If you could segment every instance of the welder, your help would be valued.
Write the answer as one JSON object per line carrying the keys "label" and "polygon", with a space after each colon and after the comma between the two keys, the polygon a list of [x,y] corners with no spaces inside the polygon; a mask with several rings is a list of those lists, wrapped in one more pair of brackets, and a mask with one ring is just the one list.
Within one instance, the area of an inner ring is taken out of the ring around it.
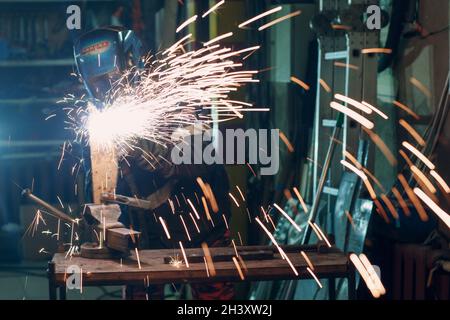
{"label": "welder", "polygon": [[[149,200],[153,205],[152,210],[137,210],[124,207],[122,211],[121,222],[143,233],[141,248],[156,249],[179,249],[179,240],[187,247],[201,247],[203,242],[210,246],[229,246],[229,233],[227,221],[230,217],[230,208],[228,196],[228,178],[223,165],[188,164],[176,165],[170,162],[171,146],[164,146],[148,141],[140,141],[137,148],[133,148],[129,155],[119,163],[120,172],[116,190],[117,194]],[[111,99],[110,91],[130,68],[143,68],[141,43],[133,31],[117,27],[107,27],[88,32],[77,39],[74,46],[74,54],[79,74],[90,96],[98,107],[102,108],[106,100]],[[235,295],[231,283],[212,283],[210,284],[191,284],[191,291],[194,299],[231,299]],[[160,299],[164,297],[164,286],[151,286],[137,290],[152,299]],[[207,200],[202,187],[208,186],[216,204],[216,211]],[[89,158],[84,155],[88,188],[90,184]],[[169,235],[164,229],[161,219],[165,222]]]}

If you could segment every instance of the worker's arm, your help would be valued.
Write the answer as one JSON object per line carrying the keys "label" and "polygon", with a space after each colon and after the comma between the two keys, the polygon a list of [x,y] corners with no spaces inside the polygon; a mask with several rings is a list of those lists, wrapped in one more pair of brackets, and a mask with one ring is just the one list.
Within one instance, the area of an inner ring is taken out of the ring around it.
{"label": "worker's arm", "polygon": [[[172,162],[171,156],[173,148],[177,148],[177,146],[173,144],[164,145],[149,141],[142,141],[137,148],[133,150],[132,155],[136,160],[137,163],[142,169],[153,172],[157,172],[162,175],[168,178],[171,177],[178,177],[178,178],[203,176],[207,174],[208,170],[208,166],[204,164],[179,164],[177,165]],[[204,150],[196,150],[191,144],[191,154],[193,159],[194,152],[201,152]]]}

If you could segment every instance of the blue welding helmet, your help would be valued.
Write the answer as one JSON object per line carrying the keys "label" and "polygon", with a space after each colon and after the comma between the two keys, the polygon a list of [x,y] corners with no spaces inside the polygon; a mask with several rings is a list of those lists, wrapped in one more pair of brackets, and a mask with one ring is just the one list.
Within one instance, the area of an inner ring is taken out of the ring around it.
{"label": "blue welding helmet", "polygon": [[113,26],[111,27],[99,28],[84,34],[75,41],[74,48],[74,55],[77,69],[90,96],[103,103],[113,84],[122,78],[124,72],[132,67],[142,68],[142,45],[140,41],[132,30],[127,30],[120,27]]}

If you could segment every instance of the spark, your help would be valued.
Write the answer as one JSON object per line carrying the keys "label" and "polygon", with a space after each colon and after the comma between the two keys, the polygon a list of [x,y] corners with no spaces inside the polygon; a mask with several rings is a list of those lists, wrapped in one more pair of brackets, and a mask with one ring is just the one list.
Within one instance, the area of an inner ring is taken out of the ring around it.
{"label": "spark", "polygon": [[277,230],[276,226],[270,215],[267,215],[267,217],[272,226],[273,230]]}
{"label": "spark", "polygon": [[362,111],[368,114],[370,114],[372,113],[372,109],[367,106],[366,105],[351,98],[340,94],[335,94],[334,98],[338,100],[342,101],[353,106]]}
{"label": "spark", "polygon": [[399,150],[399,153],[408,165],[410,167],[414,165],[408,156],[403,150]]}
{"label": "spark", "polygon": [[378,290],[369,273],[361,261],[356,254],[352,253],[350,256],[350,259],[360,274],[374,298],[379,298],[381,294]]}
{"label": "spark", "polygon": [[269,231],[259,219],[257,216],[255,219],[256,221],[266,233],[267,235],[275,246],[276,246],[280,253],[281,257],[285,260],[286,260],[296,276],[298,276],[298,273],[296,269],[289,258],[284,251],[278,244],[276,240],[273,236]]}
{"label": "spark", "polygon": [[241,279],[242,280],[246,279],[245,278],[241,268],[236,258],[237,257],[232,257],[232,259],[235,265]]}
{"label": "spark", "polygon": [[314,221],[313,225],[317,228],[318,231],[321,235],[324,241],[326,242],[327,246],[331,248],[332,246],[330,242],[329,241],[326,236],[317,224]]}
{"label": "spark", "polygon": [[235,244],[234,239],[231,240],[235,253],[236,257],[240,257],[239,256],[236,245]]}
{"label": "spark", "polygon": [[207,191],[207,195],[206,193],[207,198],[209,201],[212,208],[213,212],[217,213],[219,210],[219,209],[216,198],[213,191],[212,192],[211,186],[207,183],[205,184]]}
{"label": "spark", "polygon": [[[232,113],[242,117],[242,112],[253,111],[264,111],[250,108],[242,108],[245,104],[229,98],[229,94],[236,91],[245,84],[254,81],[253,77],[259,71],[251,70],[240,70],[242,65],[240,57],[232,58],[247,50],[254,50],[256,47],[235,51],[230,48],[223,48],[219,44],[197,50],[185,51],[180,49],[192,36],[188,35],[161,53],[144,59],[145,68],[141,69],[134,68],[127,70],[119,80],[112,84],[112,88],[107,94],[102,108],[98,108],[90,101],[66,97],[63,101],[67,103],[75,103],[73,108],[68,108],[67,117],[68,129],[74,131],[76,142],[84,142],[93,148],[109,151],[120,158],[125,158],[131,151],[140,150],[138,146],[139,141],[150,141],[163,147],[175,145],[179,142],[173,139],[173,133],[178,129],[192,124],[201,119],[207,125],[201,130],[205,130],[216,121],[229,121],[225,119],[214,120],[211,115],[202,116],[203,107],[216,106],[220,117]],[[217,209],[212,205],[213,211]],[[208,197],[208,201],[214,201]]]}
{"label": "spark", "polygon": [[56,114],[52,114],[50,115],[44,119],[46,121],[56,116]]}
{"label": "spark", "polygon": [[187,26],[192,23],[196,21],[198,16],[196,15],[195,15],[191,17],[184,22],[176,29],[176,33],[178,33]]}
{"label": "spark", "polygon": [[441,208],[429,197],[420,189],[418,188],[414,188],[414,193],[440,218],[445,224],[449,229],[450,227],[450,215]]}
{"label": "spark", "polygon": [[392,49],[386,48],[364,48],[366,49],[362,49],[361,52],[363,54],[371,54],[375,53],[390,54],[392,53]]}
{"label": "spark", "polygon": [[414,165],[410,167],[411,171],[419,178],[430,192],[434,194],[437,190],[436,189],[431,182],[425,175],[422,171],[421,171]]}
{"label": "spark", "polygon": [[237,184],[236,187],[241,197],[244,202],[246,201],[242,191],[241,190]]}
{"label": "spark", "polygon": [[411,145],[411,144],[406,141],[403,141],[401,145],[410,151],[426,165],[429,169],[433,170],[435,169],[435,165],[422,153],[417,149]]}
{"label": "spark", "polygon": [[408,107],[404,104],[398,101],[394,100],[393,103],[396,106],[403,110],[409,114],[414,118],[417,120],[421,119],[420,118],[419,116]]}
{"label": "spark", "polygon": [[314,270],[314,267],[311,261],[304,251],[303,250],[300,252],[303,258],[304,258],[308,265],[311,270]]}
{"label": "spark", "polygon": [[238,25],[238,28],[241,28],[249,24],[266,16],[270,15],[279,11],[282,10],[282,6],[278,6],[278,7],[271,9],[256,16]]}
{"label": "spark", "polygon": [[66,142],[65,140],[63,144],[61,156],[58,164],[57,170],[59,170],[61,166],[62,162],[64,158],[65,150],[66,146]]}
{"label": "spark", "polygon": [[206,200],[206,198],[202,196],[202,202],[204,207],[205,213],[207,217],[208,221],[210,221],[213,227],[214,227],[214,222],[211,217],[210,214],[208,206]]}
{"label": "spark", "polygon": [[341,62],[336,61],[335,63],[334,61],[334,66],[339,67],[347,68],[350,69],[357,70],[359,69],[358,66],[351,64],[349,64]]}
{"label": "spark", "polygon": [[224,4],[225,0],[222,0],[220,1],[216,4],[213,6],[202,15],[202,18],[204,18],[208,15],[213,12],[219,7],[223,4]]}
{"label": "spark", "polygon": [[331,24],[332,29],[337,30],[346,30],[348,31],[352,29],[350,26],[341,24]]}
{"label": "spark", "polygon": [[366,269],[368,272],[373,282],[382,296],[383,295],[387,292],[386,291],[381,281],[372,265],[365,254],[361,253],[359,256],[359,258],[363,265]]}
{"label": "spark", "polygon": [[191,241],[191,238],[185,222],[182,216],[180,214],[180,218],[184,227],[185,231],[189,241]]}
{"label": "spark", "polygon": [[293,187],[293,190],[299,200],[302,207],[305,213],[308,213],[308,209],[305,202],[304,201],[304,200],[299,191],[296,187]]}
{"label": "spark", "polygon": [[393,187],[392,190],[393,193],[401,207],[404,212],[406,216],[410,216],[411,213],[405,201],[396,187]]}
{"label": "spark", "polygon": [[330,107],[339,111],[343,113],[349,117],[353,119],[368,129],[372,129],[374,128],[374,124],[370,121],[356,112],[336,102],[332,101],[330,104]]}
{"label": "spark", "polygon": [[405,178],[402,174],[398,174],[398,179],[402,185],[408,196],[412,203],[416,209],[419,216],[422,221],[428,221],[428,216],[420,202],[414,192],[408,184]]}
{"label": "spark", "polygon": [[[242,60],[244,60],[251,54],[255,52],[260,48],[259,44],[258,46],[254,46],[243,49],[229,53],[225,54],[220,56],[221,59],[225,59],[230,57],[239,55],[246,52],[250,51],[252,52],[248,55],[242,58]],[[253,105],[241,102],[240,102],[242,105],[251,106]],[[251,71],[251,73],[255,74],[259,72],[257,71]],[[235,101],[229,100],[231,101],[229,102],[237,102]]]}
{"label": "spark", "polygon": [[290,141],[289,140],[284,133],[280,130],[279,132],[279,136],[286,146],[289,152],[294,152],[294,148]]}
{"label": "spark", "polygon": [[30,234],[34,237],[35,232],[38,230],[39,224],[41,222],[45,225],[47,224],[43,218],[42,213],[40,210],[37,210],[35,215],[32,221],[28,227],[25,233],[26,234]]}
{"label": "spark", "polygon": [[317,229],[315,225],[316,224],[311,223],[311,221],[308,221],[308,223],[318,238],[320,242],[321,241],[323,240],[323,239],[321,235]]}
{"label": "spark", "polygon": [[60,239],[60,229],[61,219],[58,219],[57,228],[57,241],[61,240]]}
{"label": "spark", "polygon": [[[203,191],[206,197],[210,203],[212,209],[214,213],[217,213],[219,210],[217,202],[214,194],[209,184],[207,183],[202,183],[204,182],[200,179],[202,178],[197,178],[197,180],[199,179],[203,185],[202,191]],[[200,182],[199,183],[201,186]]]}
{"label": "spark", "polygon": [[274,25],[283,21],[299,15],[301,14],[301,11],[299,10],[296,11],[291,13],[276,19],[266,24],[265,24],[258,28],[258,31],[261,31],[270,27]]}
{"label": "spark", "polygon": [[381,193],[380,197],[384,203],[385,203],[391,214],[394,218],[398,220],[399,218],[398,213],[397,213],[395,208],[391,201],[386,195],[382,194]]}
{"label": "spark", "polygon": [[191,212],[189,214],[191,219],[193,222],[195,226],[198,233],[200,233],[200,230]]}
{"label": "spark", "polygon": [[373,199],[374,202],[377,208],[377,211],[385,221],[388,225],[390,223],[390,219],[388,217],[386,212],[378,199]]}
{"label": "spark", "polygon": [[324,288],[323,287],[321,283],[317,277],[314,273],[310,268],[311,267],[307,267],[307,271],[309,272],[316,282],[320,288]]}
{"label": "spark", "polygon": [[290,80],[293,82],[297,84],[307,91],[310,90],[310,86],[301,80],[293,76],[292,77],[291,75]]}
{"label": "spark", "polygon": [[274,203],[274,207],[291,223],[298,232],[301,232],[301,229],[295,221],[280,207],[279,208],[278,204]]}
{"label": "spark", "polygon": [[230,191],[229,193],[228,193],[230,197],[233,201],[238,208],[239,206],[239,204],[236,199]]}
{"label": "spark", "polygon": [[171,239],[171,237],[169,231],[165,222],[163,218],[160,216],[159,218],[160,222],[163,227],[164,230],[167,237],[167,239]]}
{"label": "spark", "polygon": [[267,214],[262,206],[260,208],[265,219],[267,223],[269,222],[267,218]]}
{"label": "spark", "polygon": [[197,219],[200,220],[200,217],[195,207],[189,198],[188,200],[187,198],[187,201],[190,206],[194,212]]}
{"label": "spark", "polygon": [[224,34],[223,34],[212,39],[203,44],[204,46],[208,46],[223,39],[233,36],[233,32],[229,32]]}
{"label": "spark", "polygon": [[203,258],[205,266],[206,274],[207,272],[207,277],[210,277],[209,270],[206,258],[204,256]]}
{"label": "spark", "polygon": [[420,144],[418,145],[425,146],[425,141],[419,133],[407,122],[403,119],[401,119],[400,118],[399,123],[416,141]]}
{"label": "spark", "polygon": [[384,119],[386,120],[390,118],[384,113],[382,111],[375,107],[371,104],[367,103],[369,102],[362,101],[361,103],[369,108],[380,116]]}
{"label": "spark", "polygon": [[186,253],[183,246],[181,241],[179,241],[179,243],[183,256],[185,263],[187,268],[189,268],[189,263],[187,258]]}
{"label": "spark", "polygon": [[255,172],[249,163],[246,163],[247,167],[249,168],[252,173],[254,177],[258,177],[257,176]]}
{"label": "spark", "polygon": [[222,214],[222,217],[226,226],[226,229],[229,230],[229,228],[227,220],[224,214]]}
{"label": "spark", "polygon": [[354,228],[356,228],[355,224],[351,215],[349,211],[346,210],[345,213],[349,221],[353,227]]}
{"label": "spark", "polygon": [[294,207],[291,200],[293,198],[292,195],[292,194],[289,189],[287,189],[287,188],[283,190],[284,195],[288,201],[288,204],[292,207],[290,208],[294,208]]}
{"label": "spark", "polygon": [[135,252],[138,265],[138,268],[141,269],[142,269],[141,267],[140,258],[137,246],[135,249]]}
{"label": "spark", "polygon": [[204,242],[201,244],[204,255],[204,257],[206,261],[209,272],[209,273],[213,278],[216,274],[216,271],[208,245]]}
{"label": "spark", "polygon": [[346,150],[344,150],[344,156],[350,160],[359,170],[362,170],[363,168],[362,166],[358,161],[351,153]]}
{"label": "spark", "polygon": [[239,262],[243,269],[247,274],[248,270],[248,269],[244,261],[241,256],[236,257],[238,258]]}
{"label": "spark", "polygon": [[240,241],[240,245],[243,246],[243,242],[242,239],[240,232],[238,231],[237,233]]}
{"label": "spark", "polygon": [[340,163],[352,171],[360,177],[365,185],[372,199],[376,199],[376,194],[373,188],[368,179],[366,174],[359,169],[354,166],[348,162],[344,160],[341,160]]}
{"label": "spark", "polygon": [[446,193],[450,193],[450,189],[448,185],[444,180],[435,170],[431,170],[430,173],[430,174],[438,183],[443,188]]}
{"label": "spark", "polygon": [[423,84],[420,81],[413,77],[410,78],[410,83],[413,85],[427,97],[429,98],[431,97],[431,93],[429,89]]}
{"label": "spark", "polygon": [[326,80],[320,79],[319,78],[319,82],[320,84],[326,92],[330,93],[331,92],[331,88],[330,87],[325,81]]}
{"label": "spark", "polygon": [[392,166],[394,166],[397,164],[397,160],[388,147],[380,137],[376,134],[364,128],[362,129],[368,134],[371,139],[377,146]]}

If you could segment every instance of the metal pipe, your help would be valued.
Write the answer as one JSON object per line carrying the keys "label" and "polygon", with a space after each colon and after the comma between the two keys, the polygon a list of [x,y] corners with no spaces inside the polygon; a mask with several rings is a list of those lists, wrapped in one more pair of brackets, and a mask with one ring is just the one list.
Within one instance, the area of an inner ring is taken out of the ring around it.
{"label": "metal pipe", "polygon": [[41,206],[49,211],[54,215],[62,220],[72,223],[77,223],[77,220],[71,217],[65,213],[56,208],[43,200],[32,194],[31,190],[27,188],[22,191],[22,196],[24,196],[40,206]]}
{"label": "metal pipe", "polygon": [[101,196],[101,201],[103,202],[119,204],[125,205],[137,208],[144,209],[154,209],[154,208],[151,202],[147,200],[119,195],[111,193],[102,193]]}
{"label": "metal pipe", "polygon": [[[335,129],[334,127],[333,133],[330,139],[330,143],[328,149],[324,163],[318,185],[314,200],[310,211],[308,221],[314,222],[316,219],[320,202],[320,200],[328,173],[329,168],[332,160],[337,143],[338,138],[342,129],[343,117],[342,113],[339,113],[337,119]],[[312,230],[309,224],[307,224],[304,233],[302,244],[308,244],[311,234]]]}

